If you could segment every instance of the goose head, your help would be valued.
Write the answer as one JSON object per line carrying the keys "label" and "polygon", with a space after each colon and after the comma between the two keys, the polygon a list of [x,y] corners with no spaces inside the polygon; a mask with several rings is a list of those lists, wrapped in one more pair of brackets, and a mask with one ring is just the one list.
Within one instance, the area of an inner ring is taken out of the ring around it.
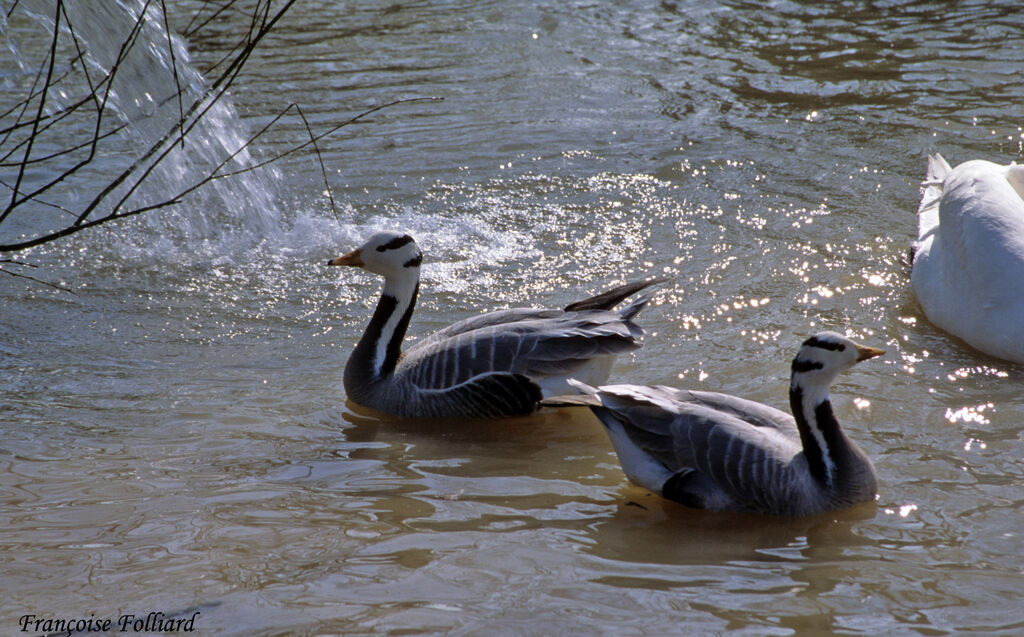
{"label": "goose head", "polygon": [[821,391],[827,392],[828,387],[840,372],[850,368],[859,362],[884,354],[884,350],[859,344],[835,332],[825,331],[818,333],[804,341],[792,364],[791,390],[800,387],[806,389],[817,387]]}
{"label": "goose head", "polygon": [[408,278],[411,274],[417,279],[422,259],[422,253],[412,236],[403,232],[387,230],[375,233],[360,247],[328,262],[332,266],[349,266],[358,267],[382,276],[386,279],[397,279]]}
{"label": "goose head", "polygon": [[422,257],[420,249],[410,235],[395,231],[381,231],[372,235],[364,244],[340,257],[328,261],[327,265],[357,267],[382,276],[384,283],[380,298],[369,325],[357,345],[345,368],[345,385],[352,396],[352,386],[363,390],[387,377],[394,370],[401,355],[401,346],[415,306],[419,283],[419,273]]}
{"label": "goose head", "polygon": [[[849,468],[857,454],[855,445],[847,441],[834,414],[829,396],[829,386],[838,374],[859,362],[881,355],[883,350],[858,344],[836,332],[821,332],[805,340],[793,361],[790,391],[791,409],[799,431],[804,454],[811,474],[829,488],[835,488],[843,479],[839,474],[841,467]],[[865,458],[859,466],[866,464],[870,469],[870,461]]]}

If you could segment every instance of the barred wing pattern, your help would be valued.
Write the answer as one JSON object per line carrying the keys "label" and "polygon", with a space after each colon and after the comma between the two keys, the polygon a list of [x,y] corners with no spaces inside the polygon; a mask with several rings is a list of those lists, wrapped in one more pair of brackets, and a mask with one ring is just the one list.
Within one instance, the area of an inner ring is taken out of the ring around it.
{"label": "barred wing pattern", "polygon": [[604,407],[615,414],[632,442],[666,466],[678,476],[662,486],[663,496],[705,509],[706,503],[717,503],[714,508],[743,511],[786,508],[788,499],[781,503],[775,494],[792,494],[791,462],[802,449],[793,417],[781,411],[759,403],[712,392],[695,392],[660,386],[652,387],[620,385],[601,388]]}
{"label": "barred wing pattern", "polygon": [[546,378],[571,376],[598,357],[624,353],[640,347],[633,337],[641,330],[618,311],[563,312],[559,310],[508,310],[463,321],[427,338],[408,351],[395,370],[392,389],[415,412],[435,417],[457,408],[472,417],[491,417],[495,414],[530,413],[541,396],[541,386]]}
{"label": "barred wing pattern", "polygon": [[805,340],[792,362],[789,391],[791,415],[763,404],[720,393],[682,390],[663,386],[619,385],[596,387],[570,380],[569,384],[584,394],[544,399],[543,406],[587,406],[598,416],[606,430],[627,476],[632,481],[665,497],[690,506],[714,510],[747,511],[780,515],[809,515],[872,501],[877,493],[877,479],[871,460],[842,430],[833,411],[828,388],[839,373],[857,363],[884,354],[882,349],[861,345],[837,333],[825,330]]}
{"label": "barred wing pattern", "polygon": [[656,278],[628,283],[559,309],[511,309],[492,312],[458,322],[425,338],[403,354],[401,348],[418,296],[422,253],[411,235],[393,231],[380,231],[355,250],[329,261],[327,265],[360,267],[384,277],[384,285],[374,314],[345,366],[344,384],[349,399],[367,407],[402,417],[485,418],[530,414],[543,395],[553,391],[571,391],[566,382],[571,374],[595,383],[607,380],[614,355],[640,347],[636,339],[643,331],[631,320],[651,299],[645,295],[618,311],[611,308],[633,294],[667,279]]}

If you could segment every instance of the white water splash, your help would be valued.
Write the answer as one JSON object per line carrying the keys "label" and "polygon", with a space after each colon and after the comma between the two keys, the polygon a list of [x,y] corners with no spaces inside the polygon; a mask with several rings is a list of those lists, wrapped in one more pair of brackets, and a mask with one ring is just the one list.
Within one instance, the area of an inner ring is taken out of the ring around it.
{"label": "white water splash", "polygon": [[[116,139],[105,140],[93,163],[46,196],[71,209],[85,204],[107,183],[158,141],[205,91],[209,83],[193,65],[182,39],[167,32],[159,3],[140,0],[104,0],[97,2],[67,2],[62,5],[63,48],[57,55],[58,72],[67,74],[47,96],[46,109],[53,114],[90,92],[81,64],[70,62],[80,48],[92,84],[115,72],[107,98],[104,122],[118,120],[126,125]],[[286,225],[276,203],[281,175],[271,166],[206,183],[173,206],[148,211],[127,222],[88,233],[92,247],[131,261],[167,260],[204,261],[251,248],[283,233]],[[245,147],[248,134],[226,96],[213,105],[133,192],[127,184],[115,189],[104,202],[127,198],[123,210],[135,209],[166,200],[199,182],[227,158],[234,156],[221,172],[231,172],[250,167],[256,162]],[[48,39],[16,42],[15,36],[5,27],[8,43],[25,75],[35,74],[46,54]],[[48,32],[53,28],[58,3],[53,0],[23,0],[17,7]],[[55,132],[55,142],[67,147],[91,137],[92,118],[84,117]],[[137,23],[141,25],[137,39],[121,60],[118,55]],[[91,218],[107,214],[102,204]]]}

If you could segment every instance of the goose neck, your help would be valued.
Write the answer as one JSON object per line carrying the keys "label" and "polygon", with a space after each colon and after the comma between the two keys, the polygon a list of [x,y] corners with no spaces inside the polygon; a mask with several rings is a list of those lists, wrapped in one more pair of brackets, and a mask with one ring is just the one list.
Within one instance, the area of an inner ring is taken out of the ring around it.
{"label": "goose neck", "polygon": [[825,486],[832,487],[835,483],[838,462],[842,456],[845,443],[845,439],[832,407],[828,384],[801,382],[805,380],[794,374],[790,388],[790,401],[791,409],[799,431],[804,454],[811,473],[818,482]]}
{"label": "goose neck", "polygon": [[389,376],[394,370],[401,355],[401,346],[413,312],[418,294],[418,275],[409,277],[390,277],[385,280],[381,295],[369,324],[350,358],[345,371],[346,385],[352,384],[365,385]]}

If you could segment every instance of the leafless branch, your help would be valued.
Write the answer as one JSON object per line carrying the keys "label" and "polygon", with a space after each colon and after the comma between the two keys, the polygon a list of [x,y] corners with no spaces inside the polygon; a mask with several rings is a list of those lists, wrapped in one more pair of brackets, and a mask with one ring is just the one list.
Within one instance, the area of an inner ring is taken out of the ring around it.
{"label": "leafless branch", "polygon": [[307,132],[309,136],[319,163],[324,181],[325,191],[329,199],[333,214],[337,217],[337,210],[322,157],[313,132],[307,119],[300,106],[296,104],[296,109],[298,114],[302,120]]}
{"label": "leafless branch", "polygon": [[[66,0],[56,0],[48,49],[24,97],[0,116],[0,169],[9,169],[9,179],[0,178],[0,186],[11,192],[0,214],[0,226],[13,215],[31,217],[36,211],[53,210],[66,222],[42,224],[37,233],[0,243],[0,253],[16,252],[64,238],[96,226],[175,205],[212,182],[256,170],[310,147],[316,155],[332,210],[338,214],[318,141],[384,108],[437,98],[398,99],[372,107],[324,131],[316,132],[299,106],[291,103],[236,149],[227,149],[172,191],[156,195],[147,191],[148,202],[139,193],[172,153],[185,148],[188,138],[227,94],[257,47],[294,4],[296,0],[259,0],[247,10],[247,26],[227,54],[206,71],[209,83],[197,91],[195,82],[182,83],[165,0],[142,0],[142,9],[124,36],[112,61],[102,67],[90,61]],[[158,116],[145,113],[129,117],[112,109],[116,81],[143,36],[147,12],[152,7],[164,29],[174,86],[173,93],[155,97]],[[80,203],[73,205],[62,202],[55,187],[69,180],[101,155],[101,151],[139,126],[157,131],[126,166],[102,182]],[[309,138],[260,161],[247,159],[250,147],[288,114],[298,115]],[[190,36],[230,13],[240,11],[234,0],[204,2],[183,31]],[[73,123],[81,131],[83,118],[90,133],[74,137],[58,135]],[[43,135],[72,140],[56,148],[53,142],[40,146]],[[62,104],[51,100],[59,85]],[[6,274],[28,278],[25,274],[4,270]]]}
{"label": "leafless branch", "polygon": [[2,264],[6,263],[26,267],[36,268],[36,265],[18,261],[11,259],[0,259],[0,273],[24,279],[76,295],[74,291],[69,288],[45,281],[32,276],[17,272],[4,268]]}

